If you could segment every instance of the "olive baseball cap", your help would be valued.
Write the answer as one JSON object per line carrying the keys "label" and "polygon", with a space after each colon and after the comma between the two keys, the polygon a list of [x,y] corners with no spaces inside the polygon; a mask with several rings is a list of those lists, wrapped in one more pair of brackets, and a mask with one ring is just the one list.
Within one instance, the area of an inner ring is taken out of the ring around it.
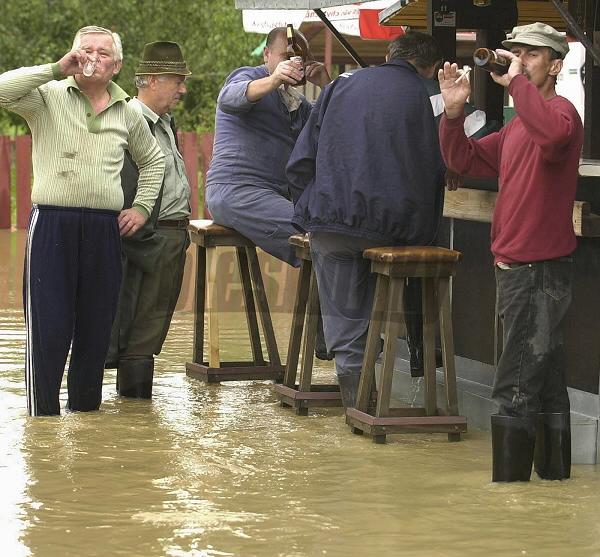
{"label": "olive baseball cap", "polygon": [[561,58],[565,57],[569,50],[568,43],[565,36],[549,25],[537,21],[536,23],[514,27],[511,34],[511,38],[501,42],[503,46],[509,48],[516,44],[520,44],[534,46],[548,47],[554,50],[560,54]]}

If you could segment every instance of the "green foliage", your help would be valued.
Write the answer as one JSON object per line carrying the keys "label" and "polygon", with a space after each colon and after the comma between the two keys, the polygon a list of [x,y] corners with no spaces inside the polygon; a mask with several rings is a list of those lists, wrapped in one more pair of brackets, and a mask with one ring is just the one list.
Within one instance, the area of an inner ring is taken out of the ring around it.
{"label": "green foliage", "polygon": [[[92,2],[80,0],[3,0],[0,21],[0,72],[20,67],[58,61],[70,48],[77,29],[87,25],[97,25],[109,28],[121,34],[124,52],[124,67],[115,81],[131,95],[135,94],[133,75],[145,43],[157,40],[173,40],[180,43],[193,76],[189,80],[188,92],[182,104],[173,111],[181,130],[209,131],[213,129],[216,98],[225,78],[236,67],[259,63],[249,55],[262,39],[259,35],[243,33],[241,12],[235,9],[233,0],[123,0],[119,2]],[[26,126],[21,118],[0,109],[0,133],[15,133],[24,131]]]}

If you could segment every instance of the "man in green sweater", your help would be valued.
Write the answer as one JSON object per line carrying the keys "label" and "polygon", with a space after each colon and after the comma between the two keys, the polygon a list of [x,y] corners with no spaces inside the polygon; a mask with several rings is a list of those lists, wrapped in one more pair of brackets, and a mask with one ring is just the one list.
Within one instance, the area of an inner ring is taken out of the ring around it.
{"label": "man in green sweater", "polygon": [[[72,411],[96,411],[100,405],[104,364],[121,281],[121,235],[132,235],[145,223],[154,206],[164,172],[164,157],[141,114],[126,104],[127,94],[110,80],[119,72],[122,62],[122,50],[118,35],[99,27],[84,27],[77,32],[72,49],[56,63],[17,69],[0,75],[0,105],[24,117],[32,131],[34,180],[32,191],[32,208],[25,259],[24,286],[24,305],[27,334],[25,373],[28,411],[32,416],[60,414],[59,393],[69,348],[71,353],[68,375],[68,409]],[[129,150],[140,171],[137,194],[131,208],[124,211],[120,175],[125,149]]]}

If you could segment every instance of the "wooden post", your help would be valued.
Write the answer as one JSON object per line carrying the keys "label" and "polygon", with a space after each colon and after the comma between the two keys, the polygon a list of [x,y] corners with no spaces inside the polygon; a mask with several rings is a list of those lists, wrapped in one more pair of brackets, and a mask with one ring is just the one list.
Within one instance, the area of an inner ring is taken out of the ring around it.
{"label": "wooden post", "polygon": [[31,135],[25,135],[15,137],[16,155],[16,193],[17,215],[17,228],[22,229],[28,228],[29,215],[31,210]]}
{"label": "wooden post", "polygon": [[[584,135],[583,158],[600,159],[600,65],[595,64],[592,55],[586,50],[585,69],[585,82],[584,86],[585,98],[584,121]],[[595,16],[600,9],[599,0],[580,0],[584,2],[585,12],[585,33],[595,44],[599,44],[600,38],[600,23]]]}
{"label": "wooden post", "polygon": [[327,71],[331,76],[332,70],[332,34],[326,27],[325,31],[325,35],[324,40],[325,38],[324,63]]}
{"label": "wooden post", "polygon": [[194,132],[178,132],[181,153],[183,158],[191,191],[191,197],[190,201],[191,211],[191,219],[198,219],[198,149],[197,134]]}
{"label": "wooden post", "polygon": [[9,229],[11,226],[11,202],[10,195],[11,173],[10,140],[9,136],[0,136],[0,229]]}
{"label": "wooden post", "polygon": [[[489,73],[476,66],[472,74],[473,78],[473,96],[472,101],[477,109],[485,111],[488,121],[493,120],[503,123],[504,92],[504,88],[494,83]],[[478,29],[476,33],[476,48],[484,47],[495,49],[501,47],[501,41],[506,38],[505,33],[500,30]]]}
{"label": "wooden post", "polygon": [[452,62],[456,61],[456,25],[449,25],[452,21],[452,13],[456,18],[456,11],[455,0],[428,0],[427,13],[427,27],[428,31],[437,41],[442,51],[444,57],[444,61],[448,61]]}
{"label": "wooden post", "polygon": [[[203,192],[205,191],[207,174],[210,164],[212,158],[214,138],[214,133],[204,133],[200,135],[200,152],[202,164],[203,186]],[[204,218],[210,219],[212,218],[206,206],[204,193],[203,195],[204,206],[203,211]]]}

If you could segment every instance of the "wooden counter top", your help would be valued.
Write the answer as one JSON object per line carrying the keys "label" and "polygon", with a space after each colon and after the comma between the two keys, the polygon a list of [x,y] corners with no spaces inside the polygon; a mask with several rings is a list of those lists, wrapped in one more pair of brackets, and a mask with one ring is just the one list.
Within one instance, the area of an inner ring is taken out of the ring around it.
{"label": "wooden counter top", "polygon": [[[483,222],[491,222],[498,192],[462,188],[455,191],[446,191],[443,215],[444,217]],[[585,237],[600,237],[600,216],[592,213],[589,202],[575,201],[573,209],[573,223],[575,235]]]}

